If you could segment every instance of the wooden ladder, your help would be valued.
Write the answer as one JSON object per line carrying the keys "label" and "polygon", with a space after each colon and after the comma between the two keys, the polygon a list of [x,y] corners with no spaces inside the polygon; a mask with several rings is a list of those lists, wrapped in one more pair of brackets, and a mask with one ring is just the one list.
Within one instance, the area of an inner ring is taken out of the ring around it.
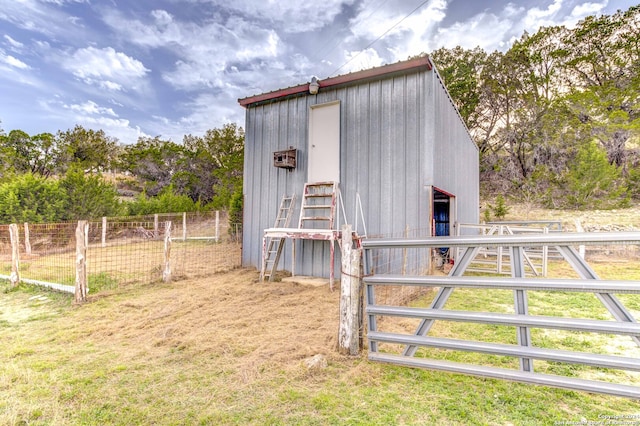
{"label": "wooden ladder", "polygon": [[326,229],[333,229],[335,218],[338,186],[337,182],[319,182],[317,183],[306,183],[304,187],[298,227],[301,229],[305,228]]}
{"label": "wooden ladder", "polygon": [[[266,255],[263,260],[260,279],[263,281],[267,279],[272,282],[284,247],[285,239],[283,238],[269,238],[267,244]],[[282,197],[280,205],[274,225],[274,228],[287,228],[290,224],[292,215],[295,205],[295,194],[289,197],[285,196]]]}

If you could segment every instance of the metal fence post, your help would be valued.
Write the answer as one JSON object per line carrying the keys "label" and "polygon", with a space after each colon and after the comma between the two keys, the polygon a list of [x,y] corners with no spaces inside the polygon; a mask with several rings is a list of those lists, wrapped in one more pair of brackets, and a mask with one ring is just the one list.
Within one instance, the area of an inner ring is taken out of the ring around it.
{"label": "metal fence post", "polygon": [[9,228],[10,234],[10,238],[12,250],[12,263],[10,279],[11,286],[12,288],[18,285],[20,281],[19,264],[20,263],[19,256],[19,235],[18,228],[17,224],[10,224]]}

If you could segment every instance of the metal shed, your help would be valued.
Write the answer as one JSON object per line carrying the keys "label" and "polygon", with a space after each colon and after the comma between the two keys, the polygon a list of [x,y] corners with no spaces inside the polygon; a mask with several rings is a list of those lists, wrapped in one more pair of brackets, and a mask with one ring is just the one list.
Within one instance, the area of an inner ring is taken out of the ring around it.
{"label": "metal shed", "polygon": [[[293,207],[294,222],[299,217],[304,185],[309,182],[338,181],[342,202],[337,211],[337,226],[348,221],[360,235],[365,229],[369,236],[402,236],[409,231],[411,236],[454,235],[456,223],[478,223],[479,207],[479,165],[478,150],[431,61],[426,55],[406,61],[318,81],[314,77],[310,83],[240,99],[239,104],[246,108],[244,182],[243,266],[260,267],[264,230],[274,226],[282,196],[296,195],[297,201]],[[291,241],[295,246],[295,263],[292,249],[285,247],[278,269],[290,270],[293,265],[297,274],[329,277],[330,241],[296,240]]]}

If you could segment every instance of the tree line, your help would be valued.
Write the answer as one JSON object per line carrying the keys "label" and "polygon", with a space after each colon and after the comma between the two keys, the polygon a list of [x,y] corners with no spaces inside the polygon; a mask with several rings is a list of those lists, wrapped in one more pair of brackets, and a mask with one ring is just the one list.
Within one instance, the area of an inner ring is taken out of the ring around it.
{"label": "tree line", "polygon": [[485,199],[500,193],[508,194],[517,201],[550,207],[578,209],[623,207],[640,198],[640,5],[609,15],[587,17],[570,30],[564,26],[544,27],[534,34],[526,33],[505,52],[487,52],[482,49],[444,48],[432,52],[431,56],[473,138],[479,147],[481,163],[481,189]]}
{"label": "tree line", "polygon": [[244,130],[234,124],[228,124],[220,128],[210,129],[202,136],[185,135],[182,144],[156,137],[140,137],[135,144],[124,146],[101,130],[86,129],[78,125],[66,131],[30,135],[20,130],[12,130],[7,133],[0,128],[0,223],[20,222],[50,222],[116,216],[214,209],[226,209],[231,205],[241,210],[244,143]]}

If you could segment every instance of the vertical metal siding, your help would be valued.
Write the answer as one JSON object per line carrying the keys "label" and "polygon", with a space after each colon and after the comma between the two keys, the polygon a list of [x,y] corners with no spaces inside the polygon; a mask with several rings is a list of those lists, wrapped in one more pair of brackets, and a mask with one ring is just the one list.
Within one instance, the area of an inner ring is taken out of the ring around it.
{"label": "vertical metal siding", "polygon": [[[460,221],[477,222],[478,191],[477,152],[438,78],[431,71],[425,71],[357,84],[331,90],[321,90],[317,96],[302,96],[246,109],[245,194],[245,223],[243,237],[243,265],[259,267],[263,229],[272,227],[282,195],[295,193],[298,197],[293,223],[297,223],[303,186],[306,180],[309,106],[339,100],[341,105],[341,190],[348,221],[354,224],[356,192],[361,196],[367,228],[370,235],[401,235],[406,228],[428,230],[430,213],[430,184],[457,195]],[[298,240],[296,252],[296,274],[328,276],[329,251],[327,242]],[[291,172],[273,167],[272,152],[290,147],[298,148],[297,168]],[[289,270],[291,263],[291,240],[286,245],[281,267]]]}
{"label": "vertical metal siding", "polygon": [[434,164],[434,185],[456,196],[458,212],[457,221],[464,223],[478,223],[479,215],[479,168],[478,149],[470,138],[457,112],[453,107],[450,99],[439,78],[433,73],[434,94],[433,99],[436,105],[436,142],[434,146],[436,160]]}

